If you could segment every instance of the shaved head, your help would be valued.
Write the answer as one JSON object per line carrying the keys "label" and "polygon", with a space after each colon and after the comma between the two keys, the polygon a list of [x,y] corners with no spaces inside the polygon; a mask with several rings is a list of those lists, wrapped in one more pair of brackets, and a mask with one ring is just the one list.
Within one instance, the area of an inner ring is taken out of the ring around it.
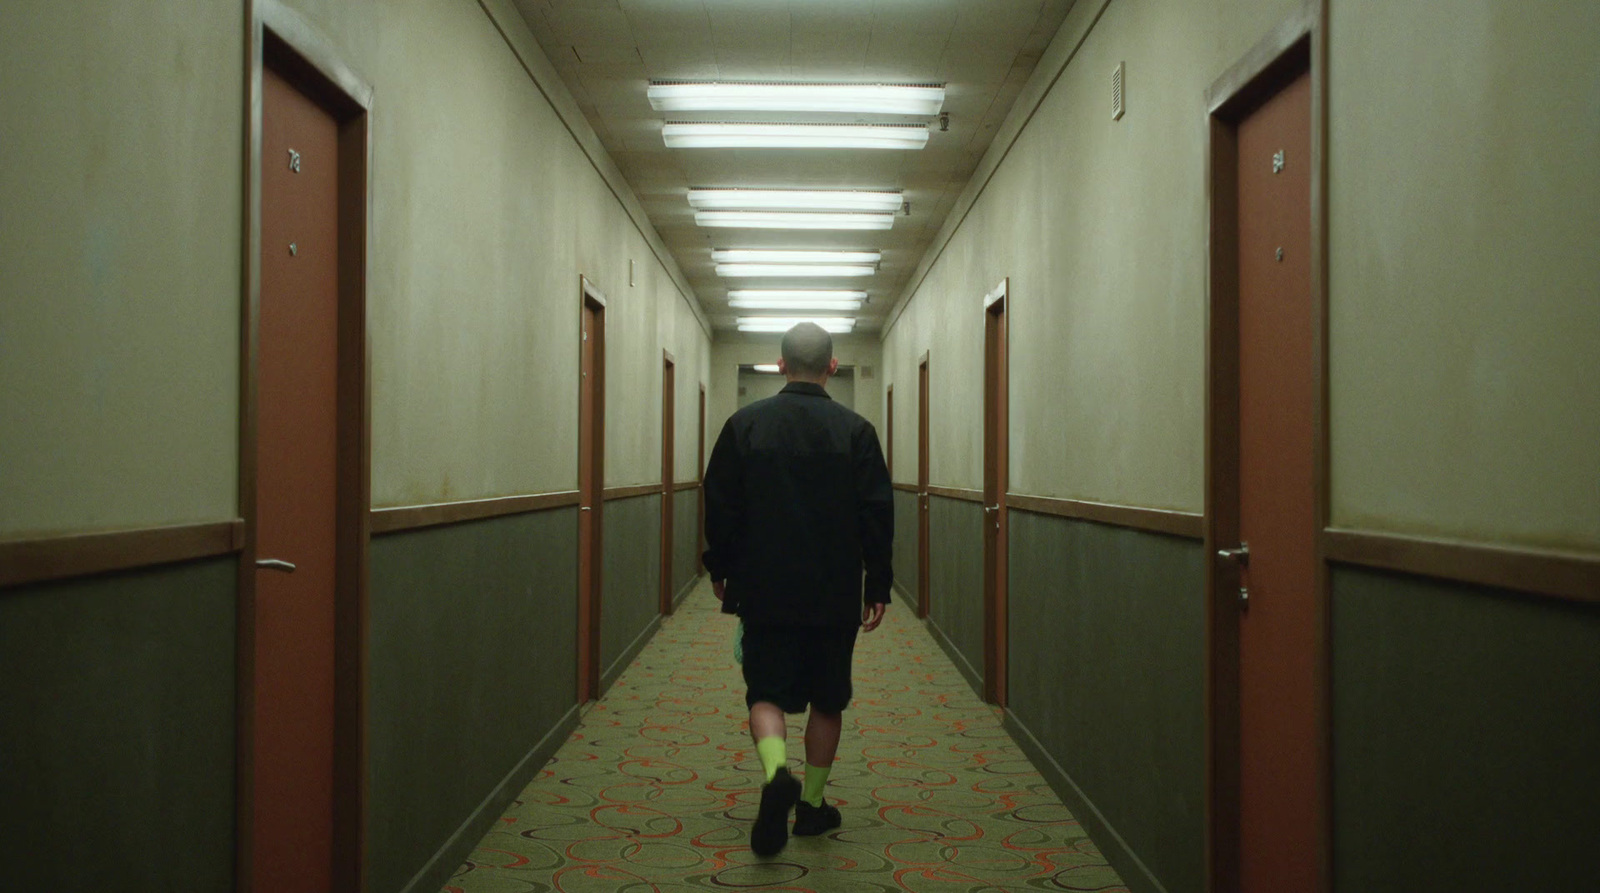
{"label": "shaved head", "polygon": [[821,327],[814,323],[804,322],[793,326],[782,339],[781,354],[790,375],[805,378],[817,378],[831,373],[830,363],[833,358],[833,348],[831,336]]}

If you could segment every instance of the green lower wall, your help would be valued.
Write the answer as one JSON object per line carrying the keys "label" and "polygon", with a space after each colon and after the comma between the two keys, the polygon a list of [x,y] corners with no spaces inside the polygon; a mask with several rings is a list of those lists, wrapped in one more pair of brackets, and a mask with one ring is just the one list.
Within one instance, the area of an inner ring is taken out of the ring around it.
{"label": "green lower wall", "polygon": [[[1009,513],[1009,709],[1102,816],[1100,823],[1079,807],[1074,810],[1134,890],[1149,890],[1148,875],[1172,893],[1204,890],[1205,721],[1204,716],[1204,591],[1202,549],[1200,542],[1016,510]],[[1113,830],[1125,846],[1120,852],[1105,830]]]}
{"label": "green lower wall", "polygon": [[659,615],[661,497],[657,493],[644,496],[606,501],[604,506],[603,563],[600,644],[600,668],[606,688],[619,675],[633,655],[633,648]]}
{"label": "green lower wall", "polygon": [[1366,570],[1335,568],[1331,584],[1334,760],[1335,889],[1355,893],[1437,890],[1464,893],[1495,890],[1600,891],[1600,860],[1595,854],[1600,835],[1600,608],[1521,597],[1511,593]]}
{"label": "green lower wall", "polygon": [[0,887],[10,890],[89,891],[229,891],[233,884],[237,561],[231,557],[0,591],[0,817]]}
{"label": "green lower wall", "polygon": [[942,636],[957,666],[978,692],[982,691],[983,641],[983,510],[979,503],[936,496],[930,496],[929,617],[938,636]]}
{"label": "green lower wall", "polygon": [[673,550],[674,555],[673,574],[674,585],[672,589],[674,596],[682,592],[685,586],[699,574],[700,567],[698,490],[681,490],[674,495],[674,512],[675,516]]}
{"label": "green lower wall", "polygon": [[[415,888],[436,890],[466,852],[454,838],[538,744],[562,723],[576,701],[577,508],[571,507],[381,536],[371,542],[367,888],[375,893],[397,893],[425,867],[430,874]],[[468,833],[467,850],[479,839]]]}
{"label": "green lower wall", "polygon": [[892,557],[892,566],[898,594],[909,601],[903,608],[914,613],[917,589],[918,555],[918,535],[917,522],[918,506],[916,494],[896,489],[894,493],[895,530]]}

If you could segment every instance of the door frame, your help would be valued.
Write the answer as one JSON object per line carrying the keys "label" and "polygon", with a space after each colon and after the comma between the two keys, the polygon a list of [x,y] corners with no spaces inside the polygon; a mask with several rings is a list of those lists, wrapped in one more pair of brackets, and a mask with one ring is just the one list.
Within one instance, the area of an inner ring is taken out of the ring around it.
{"label": "door frame", "polygon": [[236,606],[236,890],[251,893],[253,858],[256,567],[258,522],[257,504],[261,207],[263,72],[269,67],[326,110],[338,124],[337,440],[334,697],[333,889],[361,889],[365,881],[367,652],[370,522],[370,349],[366,263],[369,249],[370,183],[370,112],[373,90],[314,25],[278,0],[246,0],[243,222],[238,501],[244,525]]}
{"label": "door frame", "polygon": [[[603,558],[604,471],[606,406],[605,367],[605,314],[607,303],[605,296],[585,275],[579,274],[579,329],[578,428],[579,554],[577,647],[577,703],[582,704],[599,697],[601,681],[600,654],[600,634]],[[585,310],[593,310],[595,322],[595,342],[593,350],[593,377],[587,381],[582,375],[583,335],[583,315]],[[586,417],[584,399],[585,389],[591,389],[590,417]]]}
{"label": "door frame", "polygon": [[1318,891],[1331,891],[1331,709],[1328,574],[1323,536],[1329,520],[1327,331],[1328,301],[1326,0],[1302,0],[1302,5],[1216,80],[1206,92],[1209,262],[1206,322],[1204,551],[1205,556],[1207,781],[1206,863],[1209,891],[1236,891],[1240,882],[1240,735],[1238,570],[1232,563],[1216,560],[1217,550],[1239,544],[1239,413],[1237,132],[1240,121],[1307,71],[1311,78],[1311,284],[1315,544],[1316,682],[1318,784],[1323,806],[1319,813]]}
{"label": "door frame", "polygon": [[1007,276],[983,298],[985,343],[984,388],[984,512],[987,522],[992,514],[995,527],[992,534],[985,530],[984,628],[984,692],[986,701],[1001,707],[1007,705],[1008,653],[1008,528],[1007,491],[1009,484],[1009,349],[1008,336],[1009,280]]}
{"label": "door frame", "polygon": [[885,444],[884,449],[886,460],[886,467],[892,482],[893,478],[893,440],[894,420],[893,405],[894,385],[890,383],[886,387],[885,426]]}
{"label": "door frame", "polygon": [[661,506],[659,612],[663,616],[672,614],[675,591],[672,575],[673,570],[675,469],[676,377],[676,360],[670,352],[663,348],[662,409],[662,501]]}
{"label": "door frame", "polygon": [[706,549],[705,536],[705,498],[704,483],[707,404],[707,390],[704,381],[698,383],[699,396],[698,417],[696,482],[697,506],[697,537],[698,549],[696,553],[695,563],[701,573],[704,573],[703,556]]}
{"label": "door frame", "polygon": [[929,577],[931,544],[929,491],[931,475],[930,430],[931,386],[930,351],[924,351],[918,363],[919,397],[918,422],[918,478],[917,489],[918,511],[918,571],[916,617],[927,619],[930,613],[930,584]]}

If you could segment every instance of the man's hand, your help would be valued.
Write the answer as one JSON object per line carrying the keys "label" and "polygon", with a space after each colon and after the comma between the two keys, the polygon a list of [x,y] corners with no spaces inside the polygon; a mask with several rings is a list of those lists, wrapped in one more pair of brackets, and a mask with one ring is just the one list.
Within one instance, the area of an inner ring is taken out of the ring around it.
{"label": "man's hand", "polygon": [[862,628],[864,632],[870,632],[876,629],[882,621],[886,610],[886,603],[878,602],[864,605],[862,613]]}
{"label": "man's hand", "polygon": [[725,589],[726,585],[725,581],[713,581],[712,584],[714,595],[720,602],[725,600]]}

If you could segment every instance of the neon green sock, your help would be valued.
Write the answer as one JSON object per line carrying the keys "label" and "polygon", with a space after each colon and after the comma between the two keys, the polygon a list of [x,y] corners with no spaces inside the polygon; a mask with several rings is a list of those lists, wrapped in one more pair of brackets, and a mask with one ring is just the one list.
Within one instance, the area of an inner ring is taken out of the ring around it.
{"label": "neon green sock", "polygon": [[823,792],[832,767],[817,767],[807,763],[805,769],[801,799],[813,807],[821,807],[824,801]]}
{"label": "neon green sock", "polygon": [[766,781],[771,782],[775,777],[778,769],[786,765],[787,761],[786,740],[781,737],[773,736],[760,739],[756,744],[757,753],[765,772]]}

